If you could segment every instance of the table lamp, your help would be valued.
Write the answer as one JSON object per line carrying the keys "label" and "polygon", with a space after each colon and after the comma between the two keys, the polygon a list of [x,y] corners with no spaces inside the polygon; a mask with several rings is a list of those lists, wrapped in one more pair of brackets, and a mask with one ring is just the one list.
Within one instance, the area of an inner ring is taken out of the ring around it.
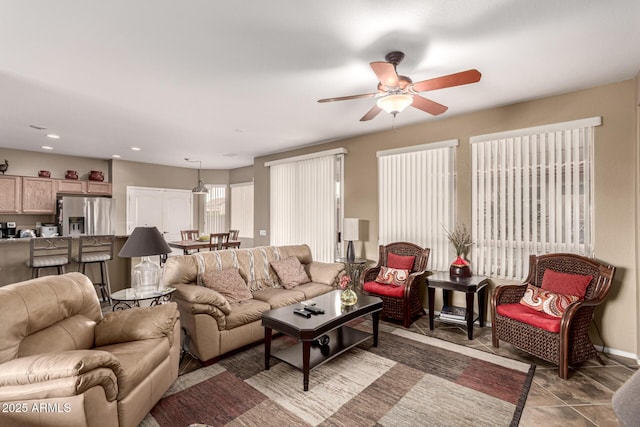
{"label": "table lamp", "polygon": [[343,239],[348,242],[346,256],[348,262],[353,262],[355,259],[355,254],[353,242],[355,240],[359,240],[359,218],[344,218],[343,225]]}
{"label": "table lamp", "polygon": [[167,254],[173,252],[162,235],[156,227],[136,227],[126,241],[118,255],[123,258],[142,257],[141,262],[132,268],[132,284],[135,292],[158,291],[161,270],[159,265],[151,261],[149,257],[155,255]]}

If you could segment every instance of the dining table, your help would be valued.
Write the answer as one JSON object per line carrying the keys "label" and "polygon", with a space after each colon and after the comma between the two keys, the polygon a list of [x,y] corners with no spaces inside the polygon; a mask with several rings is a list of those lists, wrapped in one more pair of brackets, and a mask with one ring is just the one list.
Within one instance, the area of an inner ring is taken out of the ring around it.
{"label": "dining table", "polygon": [[[209,240],[202,241],[200,240],[182,240],[180,241],[174,241],[168,242],[169,247],[178,249],[182,249],[184,254],[187,255],[191,252],[189,251],[204,249],[211,249],[212,245]],[[233,248],[238,249],[241,243],[238,239],[237,241],[228,241],[223,245],[223,249],[229,249]]]}

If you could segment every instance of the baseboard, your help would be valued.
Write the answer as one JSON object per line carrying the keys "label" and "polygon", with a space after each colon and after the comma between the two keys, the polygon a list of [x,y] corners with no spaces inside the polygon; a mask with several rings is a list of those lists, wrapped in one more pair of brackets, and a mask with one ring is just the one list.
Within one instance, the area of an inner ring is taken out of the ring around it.
{"label": "baseboard", "polygon": [[[604,347],[603,352],[605,353],[632,359],[636,360],[636,363],[640,364],[640,358],[638,358],[638,355],[630,352],[627,352],[616,349],[613,349],[608,347]],[[597,345],[595,349],[599,349]]]}

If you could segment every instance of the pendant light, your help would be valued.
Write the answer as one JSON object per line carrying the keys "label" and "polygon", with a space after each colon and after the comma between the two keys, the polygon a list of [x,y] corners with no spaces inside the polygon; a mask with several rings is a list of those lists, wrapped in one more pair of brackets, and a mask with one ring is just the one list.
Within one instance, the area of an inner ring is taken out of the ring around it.
{"label": "pendant light", "polygon": [[201,169],[201,163],[203,163],[199,160],[190,160],[189,158],[185,158],[186,161],[191,162],[195,162],[199,163],[198,172],[198,185],[192,189],[192,193],[195,194],[208,194],[208,189],[204,186],[203,182],[200,177]]}

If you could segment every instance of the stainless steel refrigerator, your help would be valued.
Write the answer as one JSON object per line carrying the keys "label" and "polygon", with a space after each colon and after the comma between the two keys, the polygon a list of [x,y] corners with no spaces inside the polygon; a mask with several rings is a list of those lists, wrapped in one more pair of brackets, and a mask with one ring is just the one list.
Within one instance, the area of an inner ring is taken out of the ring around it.
{"label": "stainless steel refrigerator", "polygon": [[62,236],[85,235],[102,235],[115,234],[115,200],[105,197],[87,197],[65,196],[58,199],[58,214],[59,226]]}

